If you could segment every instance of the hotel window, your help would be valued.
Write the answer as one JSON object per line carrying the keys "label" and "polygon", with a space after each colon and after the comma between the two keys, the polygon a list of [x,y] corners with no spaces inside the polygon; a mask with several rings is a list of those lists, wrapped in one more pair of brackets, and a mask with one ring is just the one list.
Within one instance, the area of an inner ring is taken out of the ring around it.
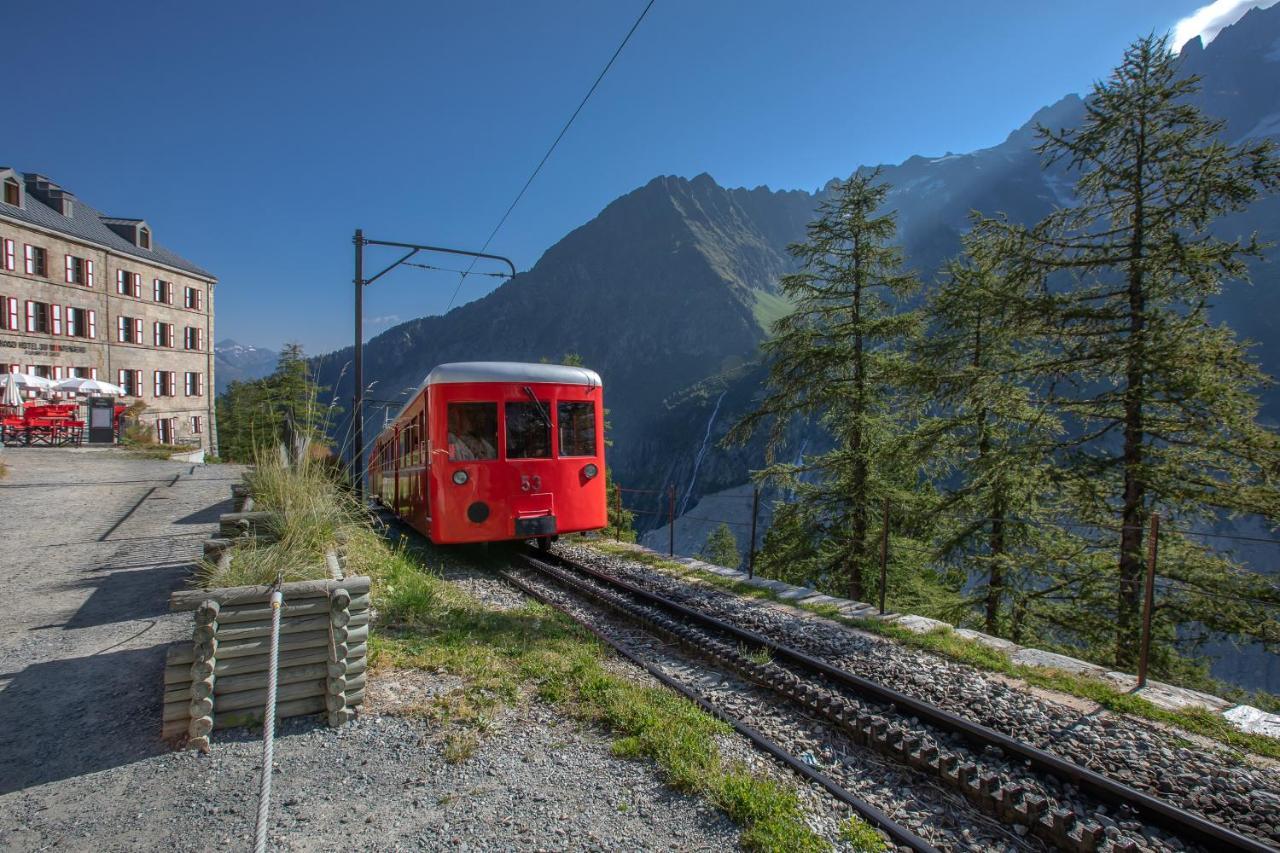
{"label": "hotel window", "polygon": [[198,288],[188,287],[184,287],[184,307],[188,309],[197,310],[202,310],[203,306],[203,291]]}
{"label": "hotel window", "polygon": [[159,443],[170,445],[175,443],[177,418],[161,418],[156,421],[157,436]]}
{"label": "hotel window", "polygon": [[117,383],[124,391],[126,396],[142,396],[142,386],[143,372],[140,370],[120,369],[117,373]]}
{"label": "hotel window", "polygon": [[203,374],[198,372],[185,372],[185,396],[203,396],[204,390]]}
{"label": "hotel window", "polygon": [[173,298],[173,286],[171,282],[163,280],[157,278],[153,280],[153,301],[167,304],[172,304]]}
{"label": "hotel window", "polygon": [[202,434],[203,432],[202,416],[195,415],[191,417],[191,430],[193,434],[198,435]]}
{"label": "hotel window", "polygon": [[154,371],[153,376],[154,396],[159,397],[170,397],[175,396],[176,376],[176,372],[172,371]]}
{"label": "hotel window", "polygon": [[92,261],[66,254],[65,271],[67,283],[79,284],[93,287],[93,266]]}
{"label": "hotel window", "polygon": [[30,275],[44,276],[47,277],[47,253],[43,248],[27,244],[24,246],[25,256],[25,272]]}
{"label": "hotel window", "polygon": [[132,296],[136,298],[141,298],[141,275],[121,269],[117,271],[117,293],[121,295]]}
{"label": "hotel window", "polygon": [[169,323],[153,322],[153,345],[159,347],[174,347],[174,325]]}
{"label": "hotel window", "polygon": [[19,206],[21,202],[21,191],[18,182],[12,178],[7,178],[4,183],[4,203],[14,206]]}
{"label": "hotel window", "polygon": [[89,309],[74,308],[69,305],[66,310],[67,325],[66,330],[66,335],[93,339],[96,338],[96,311]]}
{"label": "hotel window", "polygon": [[18,299],[14,297],[4,297],[0,296],[0,329],[12,331],[20,331],[19,314],[19,306]]}
{"label": "hotel window", "polygon": [[48,334],[52,332],[52,314],[49,304],[35,301],[26,301],[26,331],[30,333],[39,333]]}
{"label": "hotel window", "polygon": [[139,344],[143,343],[142,319],[120,316],[117,319],[117,341],[122,342]]}
{"label": "hotel window", "polygon": [[3,251],[0,255],[0,268],[11,271],[16,270],[16,255],[15,244],[12,239],[5,238],[0,245]]}
{"label": "hotel window", "polygon": [[197,327],[192,327],[188,326],[184,328],[184,349],[189,350],[204,351],[204,329]]}

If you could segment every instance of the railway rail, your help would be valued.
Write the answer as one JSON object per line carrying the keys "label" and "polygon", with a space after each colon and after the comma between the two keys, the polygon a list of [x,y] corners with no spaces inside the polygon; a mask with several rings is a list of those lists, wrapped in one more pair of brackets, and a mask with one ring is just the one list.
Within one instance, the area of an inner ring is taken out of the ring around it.
{"label": "railway rail", "polygon": [[[859,746],[869,748],[958,792],[978,811],[1024,831],[1047,845],[1069,851],[1138,850],[1140,843],[1090,817],[1090,811],[1102,804],[1123,818],[1137,820],[1179,839],[1161,846],[1177,849],[1188,843],[1210,850],[1269,851],[1276,848],[1168,802],[946,710],[837,667],[796,648],[611,575],[554,554],[521,553],[516,560],[524,568],[602,604],[625,617],[654,630],[840,728]],[[920,841],[901,840],[885,829],[899,843],[921,850]],[[1143,842],[1149,846],[1153,839],[1144,834]]]}

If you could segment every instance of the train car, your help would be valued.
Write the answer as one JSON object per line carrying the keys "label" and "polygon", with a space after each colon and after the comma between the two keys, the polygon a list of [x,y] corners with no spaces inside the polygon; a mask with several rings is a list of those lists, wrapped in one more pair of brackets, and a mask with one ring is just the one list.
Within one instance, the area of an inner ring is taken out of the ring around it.
{"label": "train car", "polygon": [[599,529],[607,525],[604,451],[602,382],[597,372],[579,367],[507,362],[467,362],[438,365],[430,372],[417,392],[375,440],[368,464],[369,491],[377,500],[436,543],[447,544],[533,539],[546,548],[558,535]]}

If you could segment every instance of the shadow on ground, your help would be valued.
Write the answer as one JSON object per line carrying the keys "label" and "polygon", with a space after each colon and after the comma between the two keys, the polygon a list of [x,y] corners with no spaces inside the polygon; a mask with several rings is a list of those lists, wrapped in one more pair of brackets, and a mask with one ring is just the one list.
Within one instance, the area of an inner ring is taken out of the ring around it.
{"label": "shadow on ground", "polygon": [[168,746],[159,739],[162,671],[165,643],[147,648],[117,651],[32,665],[16,673],[0,675],[9,682],[0,693],[0,795],[65,778],[104,770],[168,751]]}

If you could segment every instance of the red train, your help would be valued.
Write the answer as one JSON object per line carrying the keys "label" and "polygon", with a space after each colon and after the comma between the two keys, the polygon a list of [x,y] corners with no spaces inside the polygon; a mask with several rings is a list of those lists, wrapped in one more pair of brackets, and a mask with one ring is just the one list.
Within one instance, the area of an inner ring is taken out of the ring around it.
{"label": "red train", "polygon": [[545,548],[557,535],[603,528],[607,523],[604,452],[602,382],[597,372],[578,367],[504,362],[466,362],[437,365],[428,375],[420,389],[376,439],[368,464],[369,490],[378,500],[437,544],[535,539]]}

